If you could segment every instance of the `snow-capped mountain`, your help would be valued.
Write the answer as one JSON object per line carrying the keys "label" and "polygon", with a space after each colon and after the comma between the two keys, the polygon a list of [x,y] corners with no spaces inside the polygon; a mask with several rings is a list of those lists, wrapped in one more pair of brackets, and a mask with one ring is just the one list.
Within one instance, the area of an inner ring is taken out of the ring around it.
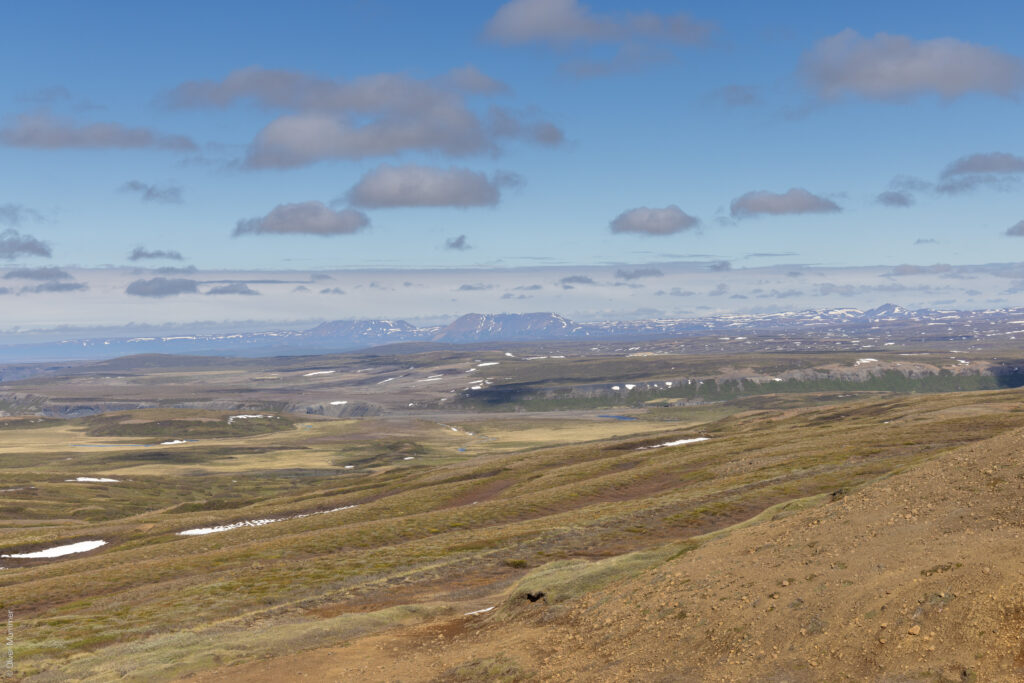
{"label": "snow-capped mountain", "polygon": [[863,317],[875,322],[880,321],[903,320],[913,319],[916,314],[900,306],[891,303],[887,303],[863,313]]}
{"label": "snow-capped mountain", "polygon": [[386,343],[393,340],[406,340],[414,338],[423,333],[417,328],[404,320],[338,320],[321,324],[303,333],[308,338],[347,338],[371,340],[378,339]]}
{"label": "snow-capped mountain", "polygon": [[340,320],[327,322],[305,331],[272,331],[249,333],[184,335],[151,337],[74,339],[49,343],[0,346],[0,362],[15,362],[46,360],[90,360],[146,353],[239,356],[293,355],[339,352],[403,342],[429,342],[455,344],[512,341],[581,340],[682,337],[718,334],[772,334],[875,339],[879,343],[912,330],[915,341],[944,340],[989,337],[1015,340],[1017,331],[1024,334],[1024,309],[1011,308],[976,311],[908,310],[894,304],[886,304],[867,311],[850,308],[759,314],[733,314],[685,319],[657,319],[626,321],[576,322],[558,314],[545,312],[518,314],[466,314],[444,327],[417,327],[403,320]]}

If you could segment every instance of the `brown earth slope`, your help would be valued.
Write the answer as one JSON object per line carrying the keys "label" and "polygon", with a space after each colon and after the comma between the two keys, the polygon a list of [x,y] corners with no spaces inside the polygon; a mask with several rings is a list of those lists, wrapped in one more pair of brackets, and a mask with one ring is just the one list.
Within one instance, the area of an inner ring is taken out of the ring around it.
{"label": "brown earth slope", "polygon": [[1024,680],[1024,505],[1024,432],[1017,431],[949,452],[916,468],[790,516],[734,530],[660,566],[577,599],[557,604],[513,594],[494,612],[408,628],[334,647],[212,672],[198,680],[462,681],[475,680],[675,681],[706,680],[815,681],[819,680],[950,681]]}

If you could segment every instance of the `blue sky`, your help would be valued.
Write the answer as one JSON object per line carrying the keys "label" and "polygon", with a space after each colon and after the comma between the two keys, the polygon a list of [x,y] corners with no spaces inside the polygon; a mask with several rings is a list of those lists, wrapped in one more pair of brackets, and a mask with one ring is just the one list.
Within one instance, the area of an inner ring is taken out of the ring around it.
{"label": "blue sky", "polygon": [[[0,231],[8,229],[5,267],[194,266],[202,271],[472,268],[726,260],[739,268],[809,264],[839,268],[905,264],[1016,262],[1024,240],[1006,233],[1024,219],[1021,98],[1024,94],[1024,59],[1018,32],[1024,9],[1019,3],[617,2],[562,0],[379,2],[183,2],[172,4],[42,2],[7,10],[0,59],[7,66],[0,93]],[[127,259],[136,246],[151,252],[178,252],[182,259]],[[24,247],[29,237],[47,244],[50,257]],[[85,289],[61,294],[89,298]]]}

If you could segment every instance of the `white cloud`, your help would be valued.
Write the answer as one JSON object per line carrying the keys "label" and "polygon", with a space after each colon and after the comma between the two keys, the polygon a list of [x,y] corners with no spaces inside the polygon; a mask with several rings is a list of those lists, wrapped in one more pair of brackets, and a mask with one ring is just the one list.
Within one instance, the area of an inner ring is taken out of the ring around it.
{"label": "white cloud", "polygon": [[675,205],[670,205],[664,208],[656,208],[640,207],[628,210],[616,217],[610,224],[611,232],[616,233],[632,233],[663,236],[673,234],[694,228],[699,225],[699,219],[688,214]]}
{"label": "white cloud", "polygon": [[787,192],[779,194],[766,191],[757,191],[749,192],[731,202],[730,211],[733,218],[744,218],[759,215],[775,215],[840,212],[840,208],[835,202],[820,196],[813,194],[802,188],[791,188]]}
{"label": "white cloud", "polygon": [[246,295],[251,296],[260,294],[260,292],[252,289],[245,283],[238,282],[215,286],[207,291],[205,295]]}
{"label": "white cloud", "polygon": [[21,256],[31,256],[52,257],[51,247],[46,243],[30,235],[20,233],[12,228],[0,233],[0,259],[11,259]]}
{"label": "white cloud", "polygon": [[876,200],[879,204],[892,207],[906,207],[911,206],[914,202],[914,196],[907,192],[894,190],[888,190],[877,195]]}
{"label": "white cloud", "polygon": [[507,87],[472,66],[465,66],[436,79],[419,80],[402,74],[377,74],[347,81],[322,80],[299,72],[251,67],[232,72],[221,81],[198,81],[181,84],[168,95],[169,104],[180,107],[226,107],[238,101],[250,101],[269,109],[288,111],[265,126],[250,143],[243,165],[249,168],[284,168],[300,166],[328,159],[358,159],[396,155],[408,151],[435,152],[455,157],[496,152],[501,140],[513,138],[548,145],[561,143],[561,132],[554,124],[500,109],[505,116],[513,116],[517,125],[511,128],[493,114],[483,116],[470,105],[470,98],[502,92]]}
{"label": "white cloud", "polygon": [[447,206],[462,208],[476,206],[495,206],[500,200],[502,186],[518,184],[517,177],[503,172],[490,179],[483,173],[454,167],[445,169],[415,165],[395,166],[384,164],[368,172],[348,191],[347,196],[353,206],[368,208]]}
{"label": "white cloud", "polygon": [[942,194],[957,194],[971,191],[980,187],[987,187],[1005,191],[1013,188],[1020,174],[1024,173],[1024,158],[1009,153],[994,152],[990,153],[978,153],[962,157],[949,164],[941,173],[940,181],[934,188]]}
{"label": "white cloud", "polygon": [[47,281],[69,280],[74,278],[65,270],[54,266],[45,266],[47,267],[27,268],[19,268],[11,270],[4,275],[4,279],[25,279]]}
{"label": "white cloud", "polygon": [[42,215],[38,212],[30,208],[19,204],[7,203],[0,205],[0,224],[5,224],[13,227],[17,227],[27,220],[42,221]]}
{"label": "white cloud", "polygon": [[457,237],[446,240],[445,244],[445,248],[451,250],[463,251],[473,248],[469,245],[466,234],[462,234]]}
{"label": "white cloud", "polygon": [[599,42],[616,42],[631,39],[657,39],[682,43],[696,43],[704,39],[709,31],[708,25],[696,21],[686,14],[662,15],[650,12],[632,13],[619,16],[596,13],[576,0],[513,0],[501,6],[486,26],[485,33],[492,40],[506,44],[541,42],[560,44],[576,41]]}
{"label": "white cloud", "polygon": [[125,290],[126,294],[134,296],[156,298],[160,298],[198,292],[198,284],[195,280],[180,278],[169,278],[157,277],[150,279],[140,279],[129,283]]}
{"label": "white cloud", "polygon": [[132,180],[123,184],[119,189],[123,192],[128,192],[138,194],[143,201],[151,202],[179,204],[183,202],[181,187],[171,185],[163,187],[146,183],[136,180]]}
{"label": "white cloud", "polygon": [[506,84],[491,77],[472,65],[452,69],[445,77],[445,80],[454,87],[467,93],[486,94],[509,92],[509,88]]}
{"label": "white cloud", "polygon": [[46,113],[23,114],[14,120],[13,124],[0,130],[0,143],[11,146],[46,149],[75,148],[151,148],[184,151],[196,150],[197,146],[192,140],[184,136],[162,134],[147,128],[131,128],[118,123],[107,122],[79,125],[69,121],[55,118]]}
{"label": "white cloud", "polygon": [[250,234],[304,234],[326,236],[354,233],[369,226],[369,218],[361,212],[353,209],[333,210],[317,200],[298,203],[282,204],[277,206],[264,217],[248,219],[238,221],[233,236]]}
{"label": "white cloud", "polygon": [[157,259],[181,261],[184,258],[180,252],[172,250],[149,250],[140,246],[133,249],[129,254],[128,259],[134,261],[149,259]]}
{"label": "white cloud", "polygon": [[879,33],[869,39],[849,28],[837,34],[820,40],[803,58],[803,71],[813,89],[823,98],[832,99],[850,94],[877,100],[894,100],[934,93],[948,100],[970,93],[986,93],[1013,98],[1024,86],[1024,64],[1016,57],[982,46],[950,38],[919,40],[904,36]]}

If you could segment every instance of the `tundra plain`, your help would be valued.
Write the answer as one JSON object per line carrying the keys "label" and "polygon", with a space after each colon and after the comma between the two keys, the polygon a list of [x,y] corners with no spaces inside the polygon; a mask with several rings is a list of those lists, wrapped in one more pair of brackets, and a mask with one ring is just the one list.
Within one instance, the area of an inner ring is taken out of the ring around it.
{"label": "tundra plain", "polygon": [[[0,418],[0,606],[13,613],[15,675],[23,680],[290,680],[302,674],[320,680],[600,680],[607,675],[636,680],[808,680],[900,676],[912,681],[1011,678],[1021,665],[1020,604],[1012,589],[1024,568],[1013,552],[1021,476],[1016,456],[1024,415],[1013,356],[986,351],[985,357],[942,352],[740,353],[596,352],[569,346],[518,345],[508,350],[454,348],[252,360],[142,356],[88,364],[33,366],[0,386],[5,417]],[[48,558],[31,555],[88,542],[91,549]]]}

